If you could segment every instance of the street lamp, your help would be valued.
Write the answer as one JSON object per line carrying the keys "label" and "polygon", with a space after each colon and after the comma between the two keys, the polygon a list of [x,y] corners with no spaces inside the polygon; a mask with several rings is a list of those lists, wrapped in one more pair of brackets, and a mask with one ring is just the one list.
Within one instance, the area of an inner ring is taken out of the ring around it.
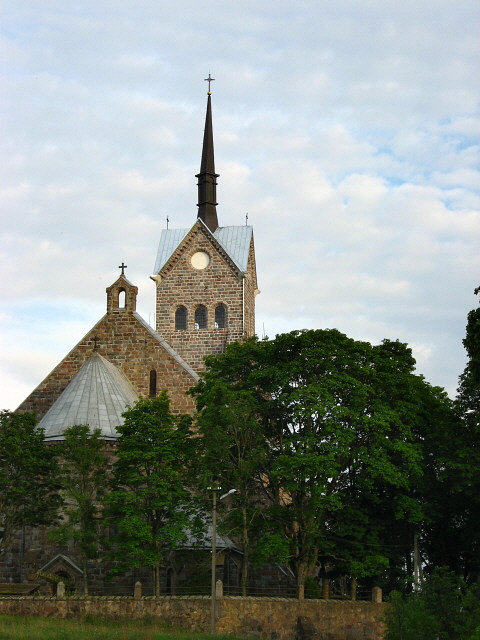
{"label": "street lamp", "polygon": [[[208,487],[212,492],[213,497],[212,500],[212,548],[211,571],[211,634],[215,636],[216,630],[216,523],[217,501],[217,493],[220,489],[220,487]],[[222,500],[234,493],[237,489],[232,489],[220,496],[219,500]]]}

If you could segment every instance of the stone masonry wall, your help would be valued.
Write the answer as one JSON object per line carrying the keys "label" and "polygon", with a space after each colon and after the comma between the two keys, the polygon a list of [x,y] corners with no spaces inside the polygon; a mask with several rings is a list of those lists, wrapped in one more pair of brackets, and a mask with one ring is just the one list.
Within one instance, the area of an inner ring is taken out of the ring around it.
{"label": "stone masonry wall", "polygon": [[[201,225],[197,225],[189,233],[160,273],[162,279],[157,287],[156,322],[157,330],[177,352],[194,370],[199,371],[204,368],[203,358],[207,355],[223,352],[226,344],[243,339],[254,334],[254,261],[253,242],[250,252],[249,267],[244,279],[227,256],[222,254],[213,244],[211,238]],[[181,304],[187,308],[187,330],[175,330],[175,311]],[[203,329],[195,329],[194,322],[195,310],[200,304],[207,308],[207,327]],[[197,252],[206,252],[211,259],[206,269],[195,269],[191,263],[191,257]],[[216,329],[214,326],[216,305],[226,305],[226,329]]]}
{"label": "stone masonry wall", "polygon": [[148,329],[140,320],[135,311],[127,308],[121,309],[110,307],[105,315],[72,350],[19,407],[18,411],[36,411],[38,420],[45,414],[79,370],[94,348],[103,356],[124,372],[138,394],[148,398],[150,389],[150,370],[157,370],[157,394],[165,388],[169,392],[172,411],[176,413],[192,413],[194,406],[193,399],[184,394],[195,383],[195,379],[168,353],[152,333],[154,329]]}
{"label": "stone masonry wall", "polygon": [[[301,637],[298,626],[299,618],[307,621],[315,634],[315,640],[381,640],[383,636],[383,626],[380,620],[387,605],[382,603],[341,601],[226,597],[218,600],[216,629],[219,633],[230,634],[246,638],[258,638],[262,640],[293,640]],[[0,614],[64,618],[80,618],[87,615],[117,618],[140,619],[146,616],[157,619],[163,623],[197,632],[210,632],[210,598],[206,597],[112,598],[105,597],[93,598],[73,598],[61,599],[38,597],[10,597],[0,599]]]}

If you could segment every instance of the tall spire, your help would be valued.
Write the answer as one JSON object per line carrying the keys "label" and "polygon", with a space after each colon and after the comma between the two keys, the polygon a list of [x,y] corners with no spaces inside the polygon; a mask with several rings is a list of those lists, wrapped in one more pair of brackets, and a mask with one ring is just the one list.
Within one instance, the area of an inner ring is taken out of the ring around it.
{"label": "tall spire", "polygon": [[210,75],[207,79],[209,86],[203,143],[202,155],[200,171],[196,176],[198,179],[198,217],[205,223],[213,233],[218,227],[218,221],[216,209],[216,191],[217,179],[218,175],[215,172],[213,134],[210,84],[214,79]]}

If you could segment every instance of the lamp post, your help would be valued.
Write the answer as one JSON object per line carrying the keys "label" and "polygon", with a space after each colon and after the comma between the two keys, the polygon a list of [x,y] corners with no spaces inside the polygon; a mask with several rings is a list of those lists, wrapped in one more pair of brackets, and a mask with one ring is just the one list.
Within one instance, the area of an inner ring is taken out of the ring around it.
{"label": "lamp post", "polygon": [[[216,630],[216,525],[217,503],[217,492],[221,489],[218,487],[208,487],[212,492],[212,547],[211,570],[211,634],[215,636]],[[237,489],[232,489],[218,498],[222,500],[234,493]]]}

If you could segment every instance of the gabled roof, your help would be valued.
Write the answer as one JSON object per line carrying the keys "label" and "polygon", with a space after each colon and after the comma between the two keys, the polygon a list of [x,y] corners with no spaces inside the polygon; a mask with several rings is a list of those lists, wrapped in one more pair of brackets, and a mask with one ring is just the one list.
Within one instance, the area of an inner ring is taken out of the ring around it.
{"label": "gabled roof", "polygon": [[241,226],[236,226],[218,227],[213,235],[226,252],[239,268],[244,274],[247,270],[250,245],[253,232],[253,227],[246,225]]}
{"label": "gabled roof", "polygon": [[[205,229],[207,230],[235,264],[241,273],[245,273],[247,270],[249,253],[253,230],[251,226],[246,225],[242,226],[236,226],[218,227],[212,234],[206,226]],[[192,229],[164,229],[161,234],[154,271],[154,275],[158,274],[187,235]]]}
{"label": "gabled roof", "polygon": [[[206,530],[203,535],[198,536],[190,530],[183,531],[186,535],[186,540],[178,544],[178,547],[184,549],[204,549],[211,550],[212,544],[212,533],[213,529],[212,524],[208,524]],[[216,544],[217,550],[231,549],[240,552],[240,550],[228,536],[220,534],[217,530],[216,537]]]}
{"label": "gabled roof", "polygon": [[91,430],[100,429],[102,436],[107,439],[115,439],[119,436],[115,428],[123,423],[123,413],[129,405],[133,405],[139,398],[130,383],[120,370],[94,350],[62,393],[39,422],[38,427],[45,429],[45,440],[61,440],[66,429],[75,425],[89,425]]}

